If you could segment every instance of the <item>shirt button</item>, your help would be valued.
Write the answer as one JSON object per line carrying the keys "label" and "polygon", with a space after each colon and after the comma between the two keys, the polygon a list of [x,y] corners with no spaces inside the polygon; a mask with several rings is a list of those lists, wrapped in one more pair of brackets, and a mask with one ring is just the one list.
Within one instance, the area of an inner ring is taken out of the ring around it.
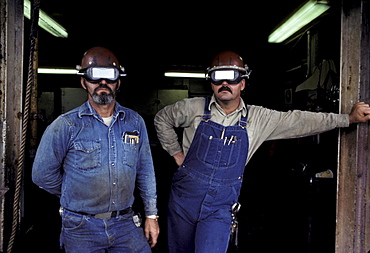
{"label": "shirt button", "polygon": [[238,177],[239,180],[243,179],[241,178],[243,177]]}
{"label": "shirt button", "polygon": [[115,163],[110,164],[113,166],[115,166]]}
{"label": "shirt button", "polygon": [[113,185],[116,186],[116,182],[113,182]]}

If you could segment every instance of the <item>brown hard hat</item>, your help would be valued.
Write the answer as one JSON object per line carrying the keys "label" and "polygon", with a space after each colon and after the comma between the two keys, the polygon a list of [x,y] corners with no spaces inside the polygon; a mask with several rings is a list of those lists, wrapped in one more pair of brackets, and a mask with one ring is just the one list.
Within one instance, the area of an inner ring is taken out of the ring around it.
{"label": "brown hard hat", "polygon": [[232,51],[223,51],[216,55],[213,59],[211,65],[207,70],[209,72],[219,69],[235,69],[243,72],[247,72],[246,66],[244,63],[242,58],[236,53]]}
{"label": "brown hard hat", "polygon": [[91,67],[114,67],[120,70],[120,65],[118,60],[114,53],[108,49],[103,47],[94,47],[85,52],[85,53],[82,59],[81,65],[81,69],[85,69]]}

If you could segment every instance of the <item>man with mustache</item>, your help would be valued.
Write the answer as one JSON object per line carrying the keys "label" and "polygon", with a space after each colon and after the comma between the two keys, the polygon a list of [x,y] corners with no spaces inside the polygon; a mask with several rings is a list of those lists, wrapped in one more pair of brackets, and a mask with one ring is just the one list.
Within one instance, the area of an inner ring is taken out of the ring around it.
{"label": "man with mustache", "polygon": [[[146,127],[142,118],[135,112],[120,105],[116,100],[117,92],[121,84],[119,77],[125,75],[115,55],[108,49],[101,47],[95,47],[90,49],[84,54],[79,72],[81,85],[87,92],[89,100],[79,107],[59,116],[45,131],[39,145],[33,166],[32,179],[37,185],[60,198],[62,220],[61,243],[66,252],[84,253],[91,252],[151,252],[151,248],[156,244],[159,232],[156,202],[156,185],[153,165]],[[143,199],[146,218],[143,232],[140,218],[132,209],[135,186]]]}
{"label": "man with mustache", "polygon": [[[267,140],[292,138],[313,135],[339,127],[346,127],[350,124],[364,122],[370,119],[370,105],[361,102],[354,105],[350,114],[317,113],[300,111],[279,112],[258,106],[246,105],[241,98],[241,93],[244,89],[250,72],[247,66],[239,55],[231,51],[225,51],[216,55],[207,71],[207,77],[210,81],[213,92],[213,96],[209,98],[192,98],[179,101],[162,109],[155,117],[154,121],[158,137],[163,147],[175,160],[179,167],[173,178],[168,208],[168,242],[169,252],[194,252],[207,253],[226,252],[230,235],[233,225],[233,209],[237,209],[237,204],[245,166],[260,145]],[[174,128],[184,127],[182,146],[180,144]]]}

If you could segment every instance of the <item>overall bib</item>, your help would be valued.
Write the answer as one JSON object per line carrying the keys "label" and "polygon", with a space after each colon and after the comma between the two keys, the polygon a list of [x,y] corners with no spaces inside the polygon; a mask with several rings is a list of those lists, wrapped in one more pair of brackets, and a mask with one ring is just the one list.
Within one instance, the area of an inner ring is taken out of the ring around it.
{"label": "overall bib", "polygon": [[238,201],[249,144],[246,128],[247,117],[241,117],[240,121],[234,126],[224,126],[210,120],[211,114],[207,107],[211,99],[207,98],[205,103],[204,116],[197,129],[188,152],[183,163],[173,177],[168,209],[168,238],[169,252],[184,252],[189,253],[194,252],[205,253],[226,252],[231,231],[232,219],[231,206]]}

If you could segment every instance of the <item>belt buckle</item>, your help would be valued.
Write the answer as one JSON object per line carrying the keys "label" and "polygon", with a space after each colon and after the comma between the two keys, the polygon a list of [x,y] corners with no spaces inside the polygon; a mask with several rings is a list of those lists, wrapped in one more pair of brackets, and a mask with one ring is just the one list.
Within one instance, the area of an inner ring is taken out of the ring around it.
{"label": "belt buckle", "polygon": [[103,213],[95,214],[94,217],[100,219],[108,219],[112,218],[112,215],[114,218],[114,213],[117,213],[115,212],[105,212],[107,213]]}

